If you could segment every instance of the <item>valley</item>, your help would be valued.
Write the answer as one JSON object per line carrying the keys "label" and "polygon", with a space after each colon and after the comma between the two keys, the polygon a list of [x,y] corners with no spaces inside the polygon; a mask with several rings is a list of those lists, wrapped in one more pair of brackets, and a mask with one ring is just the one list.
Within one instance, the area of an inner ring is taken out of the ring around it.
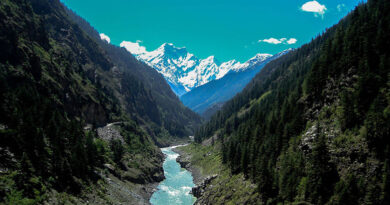
{"label": "valley", "polygon": [[159,205],[182,204],[191,204],[195,201],[195,197],[190,193],[191,190],[194,185],[193,180],[191,173],[185,170],[181,169],[180,165],[175,161],[179,155],[173,150],[182,146],[181,145],[164,148],[162,148],[162,151],[166,156],[163,167],[166,178],[165,180],[161,182],[157,188],[157,191],[153,193],[152,197],[150,200],[151,204]]}
{"label": "valley", "polygon": [[[390,4],[388,0],[329,2],[316,1],[292,2],[204,2],[115,1],[110,2],[62,0],[0,0],[0,204],[133,204],[138,205],[213,204],[315,204],[322,205],[345,204],[387,204],[390,200],[390,38]],[[188,48],[174,46],[189,43]],[[277,16],[268,10],[280,11]],[[222,62],[215,56],[221,56]]]}
{"label": "valley", "polygon": [[218,106],[229,100],[242,90],[263,67],[269,62],[278,58],[291,51],[293,49],[288,49],[274,55],[266,54],[257,54],[244,63],[233,60],[221,63],[213,56],[203,59],[199,59],[195,56],[187,51],[185,47],[179,48],[170,43],[165,43],[154,51],[148,52],[145,48],[140,46],[138,42],[135,43],[123,41],[120,45],[125,48],[139,60],[154,68],[157,71],[162,74],[171,88],[183,103],[183,104],[202,116],[210,116],[216,112]]}

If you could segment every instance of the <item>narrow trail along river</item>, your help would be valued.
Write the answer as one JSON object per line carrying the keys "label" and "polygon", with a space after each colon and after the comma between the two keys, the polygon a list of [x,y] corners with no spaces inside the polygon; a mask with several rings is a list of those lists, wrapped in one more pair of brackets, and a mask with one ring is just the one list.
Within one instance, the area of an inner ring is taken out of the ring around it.
{"label": "narrow trail along river", "polygon": [[180,164],[176,162],[176,158],[180,155],[175,152],[171,150],[175,147],[169,147],[160,149],[166,156],[163,166],[164,172],[166,179],[159,184],[158,189],[152,196],[149,202],[154,205],[190,205],[194,203],[196,199],[193,195],[189,193],[194,186],[193,179],[191,173],[184,169],[180,167]]}

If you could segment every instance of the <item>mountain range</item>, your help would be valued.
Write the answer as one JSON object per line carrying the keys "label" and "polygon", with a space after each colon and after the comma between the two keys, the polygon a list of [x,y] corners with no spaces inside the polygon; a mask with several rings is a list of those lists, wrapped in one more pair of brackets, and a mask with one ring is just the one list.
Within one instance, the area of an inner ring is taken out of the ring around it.
{"label": "mountain range", "polygon": [[137,43],[133,43],[124,41],[120,45],[125,48],[138,59],[143,62],[152,67],[162,74],[177,96],[181,96],[195,88],[206,84],[211,81],[220,79],[231,72],[241,72],[261,63],[272,57],[272,54],[258,54],[244,63],[241,63],[235,60],[231,60],[226,62],[219,62],[213,55],[205,59],[199,59],[193,54],[189,53],[185,47],[180,48],[176,47],[171,43],[165,43],[155,50],[150,52],[146,51],[146,49],[140,48]]}
{"label": "mountain range", "polygon": [[[370,0],[360,4],[339,22],[297,49],[284,51],[276,55],[259,54],[245,63],[234,61],[220,63],[213,57],[198,59],[184,48],[177,48],[167,42],[151,53],[139,48],[132,51],[112,44],[101,39],[99,34],[90,24],[57,0],[0,0],[0,204],[151,204],[151,194],[163,193],[169,195],[167,204],[180,204],[179,197],[193,195],[187,204],[373,204],[384,205],[390,202],[390,14],[390,0]],[[169,186],[163,181],[165,177],[177,180],[185,174],[197,185]],[[160,148],[180,144],[187,145],[170,147],[178,154],[164,156]],[[323,12],[327,9],[315,0],[306,4],[322,7]],[[211,118],[205,122],[192,109]],[[170,176],[167,167],[177,170],[176,174]],[[179,165],[193,173],[188,175]]]}
{"label": "mountain range", "polygon": [[194,111],[198,113],[207,119],[213,114],[221,107],[223,103],[227,101],[233,97],[242,90],[265,65],[271,61],[276,59],[286,54],[293,49],[287,49],[273,56],[267,56],[265,59],[263,54],[259,54],[242,65],[244,69],[236,70],[232,70],[222,77],[222,78],[211,81],[205,84],[195,88],[181,96],[180,98],[184,105],[188,107]]}

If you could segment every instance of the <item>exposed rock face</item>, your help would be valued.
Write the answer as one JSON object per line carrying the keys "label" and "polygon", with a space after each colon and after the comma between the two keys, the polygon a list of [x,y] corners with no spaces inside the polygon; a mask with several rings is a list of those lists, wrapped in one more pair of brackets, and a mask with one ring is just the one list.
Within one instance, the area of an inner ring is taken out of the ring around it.
{"label": "exposed rock face", "polygon": [[115,168],[113,165],[107,163],[103,165],[105,166],[104,167],[110,171],[110,172],[114,172]]}
{"label": "exposed rock face", "polygon": [[340,134],[340,131],[335,128],[334,125],[332,125],[328,123],[323,123],[320,125],[320,129],[319,131],[317,125],[312,126],[303,134],[299,148],[306,154],[310,153],[313,147],[314,142],[315,142],[317,137],[318,137],[319,132],[325,135],[328,141],[328,143],[331,143],[334,138]]}
{"label": "exposed rock face", "polygon": [[315,137],[317,136],[317,127],[315,126],[311,126],[303,136],[301,141],[300,148],[305,154],[309,153],[311,151]]}
{"label": "exposed rock face", "polygon": [[191,192],[194,196],[198,198],[202,196],[205,191],[206,187],[210,185],[213,179],[214,179],[218,177],[218,175],[211,175],[213,176],[209,176],[204,179],[200,184],[192,188]]}
{"label": "exposed rock face", "polygon": [[97,128],[97,133],[99,137],[100,138],[107,141],[116,140],[120,140],[123,144],[124,142],[123,138],[118,130],[113,127],[114,123],[110,123],[104,127]]}
{"label": "exposed rock face", "polygon": [[[369,146],[367,140],[360,136],[352,136],[349,140],[345,140],[349,136],[341,136],[342,134],[340,128],[336,127],[333,120],[322,121],[319,125],[313,125],[304,132],[299,147],[308,158],[320,133],[326,137],[327,141],[327,146],[329,150],[330,162],[334,164],[340,177],[343,178],[352,174],[367,179],[374,176],[380,168],[380,163],[369,150]],[[343,137],[345,137],[341,144],[340,142]],[[338,138],[338,140],[334,139]]]}
{"label": "exposed rock face", "polygon": [[[219,176],[217,174],[209,176],[207,176],[203,175],[199,167],[195,166],[191,163],[191,154],[185,152],[180,150],[180,149],[173,150],[181,155],[175,160],[181,165],[181,167],[186,169],[191,172],[194,182],[196,186],[192,188],[190,194],[193,194],[197,199],[194,204],[198,205],[209,204],[213,204],[213,203],[210,199],[210,191],[213,187],[212,183],[214,179],[215,179]],[[208,155],[210,154],[206,154],[204,156]],[[220,183],[219,186],[221,185]]]}
{"label": "exposed rock face", "polygon": [[9,149],[0,147],[0,174],[8,172],[10,167],[13,168],[16,166],[17,162],[16,158],[15,160],[15,156],[11,151],[10,153]]}
{"label": "exposed rock face", "polygon": [[194,166],[190,163],[191,155],[178,149],[174,149],[175,152],[179,153],[179,157],[175,160],[182,166],[180,167],[187,169],[192,174],[194,183],[196,184],[200,184],[205,178],[206,177],[202,175],[200,169]]}
{"label": "exposed rock face", "polygon": [[154,174],[152,177],[153,180],[157,182],[161,182],[161,181],[165,180],[166,177],[165,177],[163,168],[161,167],[157,167],[153,170]]}
{"label": "exposed rock face", "polygon": [[[119,178],[138,184],[145,184],[159,182],[165,179],[164,172],[162,165],[164,157],[162,153],[154,158],[150,158],[147,166],[138,167],[134,167],[128,166],[129,159],[131,161],[134,156],[127,156],[123,157],[122,162],[122,167],[119,169],[110,164],[104,164],[104,167],[112,174]],[[114,122],[110,123],[103,127],[97,128],[98,137],[110,143],[113,140],[120,140],[125,145],[124,137],[120,134],[120,126],[124,122]]]}
{"label": "exposed rock face", "polygon": [[165,179],[163,167],[155,167],[147,169],[141,170],[140,170],[133,168],[127,167],[127,169],[125,173],[124,172],[122,178],[128,181],[138,184],[145,184],[149,183],[160,182],[164,180]]}
{"label": "exposed rock face", "polygon": [[185,157],[182,155],[178,155],[180,156],[176,158],[176,160],[180,165],[183,168],[188,169],[191,165],[190,161],[188,157],[189,156]]}

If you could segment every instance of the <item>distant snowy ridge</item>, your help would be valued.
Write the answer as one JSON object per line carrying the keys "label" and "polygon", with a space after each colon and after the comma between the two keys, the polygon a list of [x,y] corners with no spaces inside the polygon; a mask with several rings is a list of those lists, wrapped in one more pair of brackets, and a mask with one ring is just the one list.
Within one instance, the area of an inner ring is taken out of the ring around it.
{"label": "distant snowy ridge", "polygon": [[223,103],[229,100],[242,90],[261,70],[265,66],[270,62],[286,54],[293,49],[287,49],[259,63],[256,57],[248,61],[246,66],[248,66],[246,69],[239,72],[230,72],[221,78],[220,79],[211,81],[203,85],[199,86],[184,94],[180,98],[184,105],[188,107],[194,111],[200,114],[207,119],[209,117],[222,107]]}
{"label": "distant snowy ridge", "polygon": [[199,59],[195,56],[187,51],[185,47],[179,48],[170,43],[165,43],[155,50],[150,52],[146,51],[145,47],[139,46],[139,42],[134,43],[125,41],[121,43],[121,47],[124,47],[138,59],[152,67],[162,74],[177,95],[180,96],[196,87],[203,85],[211,81],[216,80],[221,78],[230,72],[240,72],[252,67],[254,65],[262,62],[273,56],[270,54],[258,54],[244,63],[233,60],[221,63],[213,56],[211,56],[205,59]]}

